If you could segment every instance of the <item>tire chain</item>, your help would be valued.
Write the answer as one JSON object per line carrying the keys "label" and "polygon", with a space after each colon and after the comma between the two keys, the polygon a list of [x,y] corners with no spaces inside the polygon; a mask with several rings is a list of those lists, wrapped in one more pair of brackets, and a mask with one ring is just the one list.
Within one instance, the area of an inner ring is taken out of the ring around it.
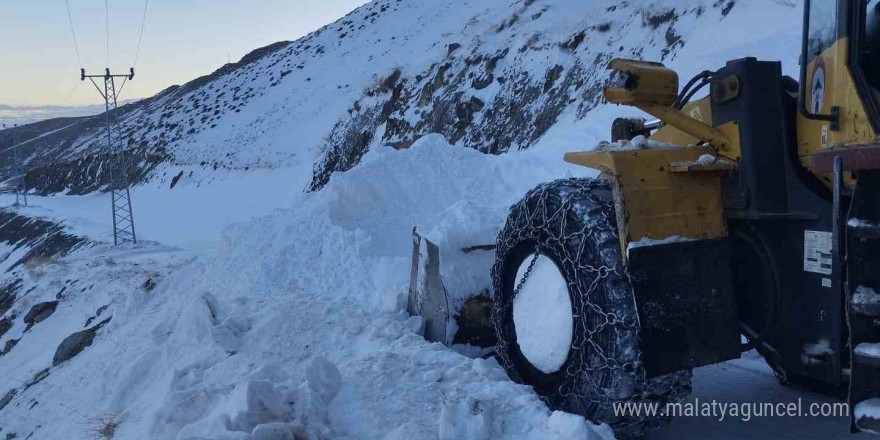
{"label": "tire chain", "polygon": [[[566,253],[560,256],[560,266],[574,268],[575,280],[568,283],[587,283],[581,309],[574,311],[575,330],[571,348],[588,347],[594,349],[570,354],[576,359],[567,366],[566,373],[576,379],[564,381],[558,395],[566,400],[572,398],[583,408],[616,402],[652,400],[656,398],[658,388],[669,388],[661,394],[684,395],[689,391],[689,383],[682,385],[680,378],[674,374],[662,382],[648,383],[642,363],[640,350],[619,350],[609,357],[594,339],[604,331],[619,327],[627,336],[612,333],[612,337],[627,344],[638,344],[639,323],[634,302],[627,306],[623,317],[613,312],[606,312],[600,305],[590,301],[599,286],[603,285],[609,276],[629,278],[618,253],[614,253],[617,263],[605,261],[598,268],[585,263],[584,252],[588,250],[587,241],[592,239],[599,244],[609,236],[592,237],[596,234],[609,234],[617,242],[616,224],[612,202],[593,193],[597,190],[609,190],[606,183],[593,179],[566,179],[540,185],[528,193],[521,203],[525,209],[508,219],[505,229],[512,227],[516,230],[505,241],[503,233],[498,236],[495,267],[501,267],[501,258],[518,243],[527,238],[538,242],[534,256],[525,274],[516,287],[513,297],[519,292],[529,275],[542,248],[550,248],[551,242],[570,241],[579,244],[573,254],[569,246],[562,246]],[[633,395],[623,399],[612,394],[609,388],[603,388],[594,379],[602,376],[601,371],[621,369],[634,381]],[[579,231],[560,236],[566,229],[566,213],[572,209],[572,202],[587,199],[592,208],[584,212],[575,212],[584,225]],[[507,354],[507,342],[499,337],[497,354],[505,368],[516,382],[523,383]],[[552,204],[547,203],[551,194],[555,194],[550,186],[560,186],[569,190],[563,193],[558,209],[552,212],[547,211]],[[513,303],[512,299],[503,306],[496,301],[496,316],[504,316]],[[502,270],[492,270],[493,286],[501,286]],[[548,240],[542,244],[539,240],[540,233],[527,234],[524,230],[543,231]],[[501,319],[494,322],[497,334],[501,334]],[[584,381],[591,382],[592,387],[580,386]],[[599,260],[608,259],[609,255],[598,255]],[[552,233],[552,227],[558,227],[559,234]],[[601,361],[597,363],[590,362],[596,357]],[[553,406],[545,396],[541,399]],[[540,197],[536,204],[531,200]]]}

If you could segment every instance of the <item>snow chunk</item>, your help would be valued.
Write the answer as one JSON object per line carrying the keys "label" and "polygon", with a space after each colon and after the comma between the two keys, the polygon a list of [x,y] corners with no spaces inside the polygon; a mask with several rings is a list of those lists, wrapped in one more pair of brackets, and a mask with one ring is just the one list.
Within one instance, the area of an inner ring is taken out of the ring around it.
{"label": "snow chunk", "polygon": [[410,316],[405,322],[406,327],[410,329],[412,332],[421,336],[424,334],[425,327],[425,323],[424,319],[420,316]]}
{"label": "snow chunk", "polygon": [[699,157],[696,162],[702,165],[708,165],[712,164],[716,162],[716,158],[714,155],[708,154],[704,154],[700,156]]}
{"label": "snow chunk", "polygon": [[491,415],[488,408],[479,400],[468,397],[456,403],[448,404],[443,407],[439,423],[439,440],[489,440],[491,432]]}
{"label": "snow chunk", "polygon": [[[557,372],[567,359],[571,344],[573,331],[572,307],[566,281],[555,263],[549,258],[540,254],[535,261],[529,276],[514,299],[513,316],[518,345],[529,362],[546,374]],[[534,257],[530,255],[521,263],[516,276],[516,282],[520,284]]]}
{"label": "snow chunk", "polygon": [[341,374],[335,365],[322,356],[317,356],[310,361],[306,366],[305,371],[306,378],[309,388],[320,395],[325,403],[329,403],[336,395],[341,387],[342,379]]}
{"label": "snow chunk", "polygon": [[833,350],[832,350],[830,345],[830,341],[826,339],[822,339],[816,343],[808,344],[803,345],[803,353],[807,355],[814,356],[818,356],[830,354],[833,354]]}
{"label": "snow chunk", "polygon": [[853,218],[848,220],[847,224],[849,227],[860,228],[869,228],[878,226],[867,221],[862,219]]}
{"label": "snow chunk", "polygon": [[293,421],[294,415],[290,408],[284,401],[282,396],[268,380],[253,380],[237,385],[233,391],[231,403],[236,412],[229,421],[229,430],[251,432],[257,425],[277,421]]}
{"label": "snow chunk", "polygon": [[693,238],[682,237],[678,235],[674,235],[663,239],[652,239],[648,237],[644,237],[636,241],[632,241],[627,244],[627,258],[629,255],[629,251],[635,248],[659,245],[695,241]]}
{"label": "snow chunk", "polygon": [[880,295],[874,290],[870,288],[863,286],[858,286],[852,298],[852,303],[861,305],[868,304],[876,304],[880,303]]}
{"label": "snow chunk", "polygon": [[303,430],[301,426],[294,423],[275,422],[271,423],[263,424],[254,428],[250,440],[296,440],[297,438],[295,432]]}
{"label": "snow chunk", "polygon": [[822,362],[819,357],[832,354],[834,353],[830,345],[830,341],[826,339],[822,339],[815,343],[804,344],[802,349],[801,360],[803,364],[810,365],[817,364]]}
{"label": "snow chunk", "polygon": [[677,144],[666,143],[655,141],[646,138],[642,135],[638,135],[631,140],[622,140],[615,142],[602,141],[594,148],[598,151],[617,151],[641,149],[664,148],[670,148],[678,146]]}
{"label": "snow chunk", "polygon": [[880,358],[880,343],[862,343],[857,345],[855,349],[855,353],[861,355],[878,358]]}
{"label": "snow chunk", "polygon": [[494,357],[486,359],[478,358],[473,360],[473,371],[482,377],[490,380],[499,381],[503,381],[508,380],[507,374]]}
{"label": "snow chunk", "polygon": [[560,411],[554,411],[550,416],[547,423],[549,431],[555,434],[554,438],[580,439],[589,440],[614,440],[615,438],[613,431],[607,424],[596,425],[584,419],[583,417]]}

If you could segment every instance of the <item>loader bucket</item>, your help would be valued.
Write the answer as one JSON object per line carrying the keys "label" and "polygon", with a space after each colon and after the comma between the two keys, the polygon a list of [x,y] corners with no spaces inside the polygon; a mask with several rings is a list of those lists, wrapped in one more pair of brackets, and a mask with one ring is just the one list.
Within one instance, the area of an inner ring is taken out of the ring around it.
{"label": "loader bucket", "polygon": [[440,263],[439,248],[433,243],[421,236],[414,227],[413,232],[413,256],[410,282],[407,300],[407,310],[410,315],[422,317],[425,321],[424,332],[424,337],[431,342],[440,342],[448,346],[447,325],[449,321],[449,304],[447,294],[440,275]]}

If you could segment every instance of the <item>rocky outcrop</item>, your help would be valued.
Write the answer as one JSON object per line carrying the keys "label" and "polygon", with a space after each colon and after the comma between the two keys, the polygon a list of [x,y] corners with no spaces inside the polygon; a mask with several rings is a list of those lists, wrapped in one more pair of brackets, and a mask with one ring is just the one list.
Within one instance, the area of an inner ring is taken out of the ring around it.
{"label": "rocky outcrop", "polygon": [[22,284],[22,280],[17,278],[9,281],[0,287],[0,316],[4,315],[12,306],[17,296],[17,293]]}
{"label": "rocky outcrop", "polygon": [[[52,258],[64,255],[89,243],[85,238],[73,235],[64,230],[62,225],[43,219],[27,217],[11,211],[0,210],[0,242],[4,242],[17,250],[23,248],[30,249],[8,268],[6,272],[10,272],[15,268],[26,262]],[[7,310],[12,301],[7,298],[15,298],[8,291],[12,289],[8,283],[6,287],[0,288],[0,316]],[[11,254],[0,255],[0,261],[9,258]],[[10,303],[4,308],[6,302]]]}
{"label": "rocky outcrop", "polygon": [[53,366],[57,366],[66,361],[71,359],[80,353],[93,342],[98,330],[111,321],[111,318],[107,318],[91,328],[74,333],[64,339],[57,349],[53,359]]}
{"label": "rocky outcrop", "polygon": [[58,301],[52,301],[48,302],[45,302],[34,305],[23,318],[24,323],[27,324],[26,331],[30,329],[34,325],[41,322],[46,319],[54,313],[58,305]]}
{"label": "rocky outcrop", "polygon": [[1,410],[7,406],[12,400],[15,396],[16,394],[16,390],[12,389],[14,390],[10,390],[1,398],[0,399],[0,410]]}
{"label": "rocky outcrop", "polygon": [[0,319],[0,338],[2,338],[5,333],[9,331],[12,328],[13,324],[14,316],[10,316],[2,319]]}
{"label": "rocky outcrop", "polygon": [[[458,43],[448,45],[445,59],[437,61],[426,70],[403,75],[397,70],[378,80],[383,86],[366,90],[362,98],[352,104],[346,117],[339,120],[327,139],[321,159],[315,165],[310,190],[320,190],[328,181],[333,172],[350,170],[372,146],[388,145],[397,148],[407,148],[427,133],[441,133],[452,144],[491,154],[499,154],[531,147],[556,123],[564,112],[570,112],[575,119],[582,119],[602,101],[601,91],[608,77],[606,65],[614,57],[642,58],[646,48],[656,48],[657,54],[651,56],[663,60],[674,59],[676,51],[686,44],[676,28],[679,19],[685,15],[700,16],[705,12],[701,6],[686,10],[648,10],[624,2],[606,9],[604,14],[616,20],[629,13],[628,21],[615,28],[610,20],[576,30],[562,38],[535,33],[523,43],[500,49],[486,38],[477,38],[471,47],[463,47]],[[507,41],[516,41],[517,27],[540,21],[550,6],[541,2],[525,1],[512,5],[514,12],[494,29],[499,36],[511,35]],[[630,47],[619,42],[630,32],[642,33],[645,39]]]}

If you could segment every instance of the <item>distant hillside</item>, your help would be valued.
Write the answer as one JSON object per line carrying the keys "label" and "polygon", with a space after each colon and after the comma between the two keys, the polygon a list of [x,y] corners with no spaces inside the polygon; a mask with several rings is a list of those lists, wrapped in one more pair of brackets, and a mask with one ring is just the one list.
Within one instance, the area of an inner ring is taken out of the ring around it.
{"label": "distant hillside", "polygon": [[[494,154],[531,147],[557,124],[580,125],[602,101],[600,91],[607,77],[605,65],[614,57],[651,59],[681,68],[683,77],[714,66],[679,60],[679,53],[689,47],[711,64],[743,55],[750,41],[764,40],[756,55],[783,51],[782,46],[765,44],[779,28],[769,25],[724,44],[702,38],[707,29],[723,28],[735,33],[736,24],[724,25],[737,8],[760,8],[753,17],[797,18],[793,7],[782,3],[723,0],[604,1],[494,0],[476,2],[379,0],[369,3],[332,24],[294,42],[280,42],[260,49],[212,73],[122,108],[123,131],[127,137],[133,180],[171,187],[172,178],[195,184],[225,173],[300,167],[313,167],[311,181],[295,183],[313,191],[322,187],[334,172],[353,168],[367,150],[383,144],[403,149],[427,133],[442,133],[451,144]],[[47,121],[25,130],[25,139],[45,135],[25,146],[29,163],[28,182],[37,192],[83,194],[102,188],[106,182],[104,144],[100,120]],[[8,133],[0,132],[0,149],[11,144]],[[790,65],[795,56],[793,50],[785,55]],[[0,156],[0,167],[10,162]],[[0,168],[0,178],[9,170]]]}

